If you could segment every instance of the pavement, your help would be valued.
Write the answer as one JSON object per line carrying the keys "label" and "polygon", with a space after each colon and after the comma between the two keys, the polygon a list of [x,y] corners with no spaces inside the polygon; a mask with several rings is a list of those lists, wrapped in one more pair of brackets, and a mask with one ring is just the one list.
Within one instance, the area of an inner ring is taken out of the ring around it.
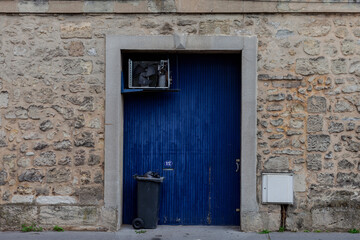
{"label": "pavement", "polygon": [[135,231],[130,225],[124,225],[119,232],[78,232],[74,231],[56,232],[25,233],[19,232],[0,232],[0,240],[83,240],[181,240],[236,240],[299,240],[303,239],[308,240],[360,240],[360,234],[341,233],[337,233],[287,232],[281,233],[277,232],[266,234],[262,234],[251,232],[240,232],[238,227],[212,226],[160,226],[156,229],[138,230]]}

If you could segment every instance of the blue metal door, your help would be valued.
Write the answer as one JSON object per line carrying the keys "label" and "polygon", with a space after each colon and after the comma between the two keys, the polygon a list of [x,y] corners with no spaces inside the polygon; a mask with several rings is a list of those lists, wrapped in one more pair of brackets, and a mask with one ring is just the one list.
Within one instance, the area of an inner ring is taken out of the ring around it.
{"label": "blue metal door", "polygon": [[173,54],[167,55],[170,59],[171,74],[175,85],[181,91],[168,93],[138,93],[125,95],[124,118],[124,208],[123,222],[129,224],[136,216],[136,183],[133,178],[133,174],[141,174],[150,170],[158,172],[165,177],[162,187],[162,195],[160,205],[160,224],[203,225],[239,225],[240,217],[236,209],[240,208],[240,176],[236,169],[236,159],[240,158],[240,92],[241,80],[239,55],[231,54]]}

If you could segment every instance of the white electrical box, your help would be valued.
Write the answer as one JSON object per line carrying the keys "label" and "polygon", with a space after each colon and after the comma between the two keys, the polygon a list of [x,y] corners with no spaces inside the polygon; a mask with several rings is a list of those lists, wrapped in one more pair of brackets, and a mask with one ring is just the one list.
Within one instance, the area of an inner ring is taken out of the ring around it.
{"label": "white electrical box", "polygon": [[293,173],[263,173],[262,178],[262,202],[265,203],[290,204],[293,204]]}

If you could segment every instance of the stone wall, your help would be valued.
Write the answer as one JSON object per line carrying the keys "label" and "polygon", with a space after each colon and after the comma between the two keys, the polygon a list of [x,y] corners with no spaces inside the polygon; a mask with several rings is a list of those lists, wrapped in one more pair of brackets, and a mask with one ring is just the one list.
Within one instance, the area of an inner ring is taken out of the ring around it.
{"label": "stone wall", "polygon": [[104,15],[0,15],[0,224],[0,229],[18,229],[21,223],[37,222],[43,226],[50,227],[57,224],[69,229],[116,229],[116,212],[104,208],[103,196],[104,192],[104,119],[105,45],[106,35],[169,35],[175,33],[206,35],[256,35],[258,39],[258,197],[260,216],[256,221],[250,222],[245,230],[278,229],[280,222],[280,205],[261,205],[261,172],[293,172],[295,177],[295,204],[289,207],[287,213],[287,228],[293,230],[308,229],[345,230],[355,227],[359,220],[360,152],[360,22],[357,15],[316,14],[298,15],[285,14],[269,15],[264,14],[172,15],[142,15],[108,14]]}

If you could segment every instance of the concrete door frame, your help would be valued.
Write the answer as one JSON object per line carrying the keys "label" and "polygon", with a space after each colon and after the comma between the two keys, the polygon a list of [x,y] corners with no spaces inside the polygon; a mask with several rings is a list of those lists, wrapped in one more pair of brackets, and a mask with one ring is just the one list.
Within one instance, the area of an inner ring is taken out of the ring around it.
{"label": "concrete door frame", "polygon": [[121,95],[121,73],[122,69],[121,54],[123,50],[179,51],[228,52],[236,52],[241,53],[241,66],[242,70],[241,89],[241,150],[240,203],[241,229],[246,230],[248,225],[258,216],[259,209],[256,194],[256,132],[257,66],[257,38],[254,36],[201,36],[172,35],[168,36],[106,36],[106,81],[105,86],[106,90],[105,109],[105,145],[104,200],[105,208],[108,208],[117,210],[117,229],[119,229],[122,223],[122,207],[123,203],[122,199],[123,179],[123,99]]}

